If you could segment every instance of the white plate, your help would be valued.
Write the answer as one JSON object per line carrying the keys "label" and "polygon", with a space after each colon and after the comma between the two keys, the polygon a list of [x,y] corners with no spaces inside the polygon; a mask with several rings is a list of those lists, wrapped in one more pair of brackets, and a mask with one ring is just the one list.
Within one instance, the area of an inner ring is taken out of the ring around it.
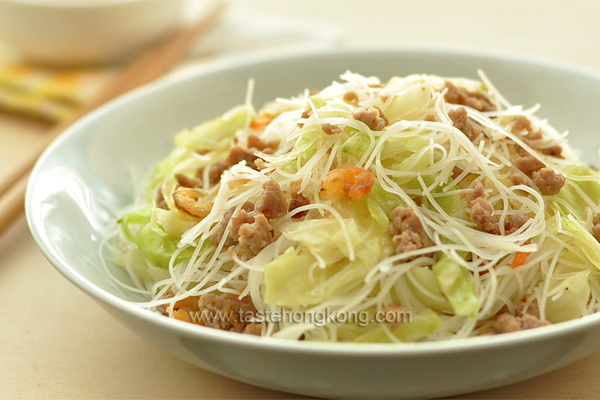
{"label": "white plate", "polygon": [[[297,95],[304,88],[322,88],[348,69],[382,78],[419,72],[476,77],[476,68],[482,68],[509,100],[529,106],[542,102],[541,113],[560,129],[571,129],[573,146],[581,148],[586,161],[596,161],[600,137],[596,132],[600,122],[600,77],[595,73],[559,63],[511,55],[497,55],[489,51],[403,47],[392,49],[320,51],[228,61],[200,68],[190,73],[157,83],[122,97],[82,119],[57,140],[40,159],[30,181],[26,204],[28,222],[35,239],[50,262],[71,281],[91,296],[117,319],[140,335],[158,344],[175,355],[194,364],[229,377],[264,387],[313,396],[334,397],[424,397],[445,396],[490,388],[529,378],[575,361],[600,348],[600,314],[544,328],[496,336],[444,342],[395,345],[368,345],[297,342],[254,337],[209,329],[166,318],[133,305],[128,301],[141,299],[116,287],[101,266],[98,250],[103,231],[114,222],[115,211],[132,200],[132,176],[139,176],[168,153],[175,132],[221,114],[244,99],[247,80],[252,77],[256,79],[255,105],[279,96]],[[119,269],[111,267],[115,274],[123,275]]]}

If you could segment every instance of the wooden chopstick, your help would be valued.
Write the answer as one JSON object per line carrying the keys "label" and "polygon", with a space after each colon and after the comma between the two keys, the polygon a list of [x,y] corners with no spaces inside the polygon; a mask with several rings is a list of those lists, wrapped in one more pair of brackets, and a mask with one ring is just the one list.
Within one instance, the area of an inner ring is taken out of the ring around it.
{"label": "wooden chopstick", "polygon": [[27,173],[22,177],[5,192],[0,198],[0,234],[10,227],[11,223],[23,212],[24,206],[24,197],[30,173]]}
{"label": "wooden chopstick", "polygon": [[53,128],[38,141],[34,145],[27,157],[22,161],[16,169],[0,181],[0,233],[4,232],[7,227],[24,211],[24,199],[28,176],[35,163],[46,147],[77,119],[110,100],[130,90],[150,82],[163,74],[178,61],[186,55],[187,51],[196,38],[206,33],[216,25],[225,7],[225,3],[218,0],[206,14],[192,25],[183,29],[145,51],[127,66],[91,101],[83,105],[74,118]]}

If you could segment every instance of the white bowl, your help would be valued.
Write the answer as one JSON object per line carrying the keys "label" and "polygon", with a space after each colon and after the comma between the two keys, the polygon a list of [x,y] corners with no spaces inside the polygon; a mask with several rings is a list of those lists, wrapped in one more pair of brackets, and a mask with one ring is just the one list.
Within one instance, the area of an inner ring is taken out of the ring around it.
{"label": "white bowl", "polygon": [[[560,129],[571,128],[573,145],[584,149],[582,154],[588,161],[595,160],[600,138],[596,131],[600,123],[600,115],[592,110],[600,109],[600,75],[560,63],[480,51],[416,48],[393,49],[323,51],[229,61],[200,68],[188,74],[157,83],[122,97],[83,118],[56,141],[39,160],[30,180],[26,208],[29,226],[38,245],[53,265],[70,280],[91,296],[117,319],[140,335],[190,363],[241,381],[269,388],[313,396],[344,398],[360,397],[383,398],[445,396],[490,388],[526,379],[568,364],[600,349],[600,314],[543,328],[489,337],[480,337],[454,341],[394,345],[374,344],[337,344],[276,340],[214,330],[166,318],[133,305],[128,301],[141,299],[116,287],[107,276],[99,261],[98,250],[103,231],[114,222],[115,211],[132,200],[131,172],[137,176],[168,153],[174,132],[220,114],[235,104],[243,102],[248,78],[256,79],[255,104],[277,97],[297,94],[304,88],[321,88],[347,69],[387,79],[391,76],[420,72],[476,77],[476,69],[482,67],[508,99],[527,105],[543,102],[542,112]],[[114,273],[124,277],[119,269],[111,266]]]}
{"label": "white bowl", "polygon": [[109,62],[122,59],[165,34],[175,27],[179,21],[186,1],[182,0],[0,0],[0,39],[17,49],[26,59],[39,62],[55,64],[84,64]]}

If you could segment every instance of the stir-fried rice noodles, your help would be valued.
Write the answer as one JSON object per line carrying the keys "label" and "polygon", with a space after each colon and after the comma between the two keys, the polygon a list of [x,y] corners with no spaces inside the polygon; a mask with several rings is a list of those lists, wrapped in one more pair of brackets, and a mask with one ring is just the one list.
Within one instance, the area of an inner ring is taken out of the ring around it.
{"label": "stir-fried rice noodles", "polygon": [[517,331],[556,323],[596,312],[599,306],[600,230],[600,174],[580,162],[565,142],[565,136],[534,114],[538,110],[508,103],[482,73],[481,81],[425,75],[392,78],[389,82],[348,72],[325,89],[267,103],[257,114],[250,103],[251,87],[245,105],[234,108],[221,117],[175,135],[175,149],[156,167],[133,205],[124,210],[118,224],[104,242],[102,254],[128,271],[134,286],[113,279],[121,286],[148,296],[148,301],[137,304],[177,319],[224,330],[290,339],[329,341],[384,342],[438,340]]}

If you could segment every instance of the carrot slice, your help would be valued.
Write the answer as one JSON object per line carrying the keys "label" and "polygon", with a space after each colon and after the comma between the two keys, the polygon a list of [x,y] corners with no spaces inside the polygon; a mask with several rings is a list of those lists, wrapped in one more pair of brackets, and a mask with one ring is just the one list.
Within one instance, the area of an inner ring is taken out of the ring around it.
{"label": "carrot slice", "polygon": [[256,130],[264,127],[270,124],[270,122],[274,119],[272,118],[269,117],[265,118],[259,118],[255,120],[253,120],[250,124],[251,129]]}
{"label": "carrot slice", "polygon": [[183,310],[175,310],[173,313],[173,314],[174,319],[180,320],[186,322],[191,322],[191,320],[187,312]]}
{"label": "carrot slice", "polygon": [[199,297],[197,296],[191,296],[175,302],[173,308],[176,310],[183,308],[191,308],[196,310],[197,312],[199,309],[198,303]]}
{"label": "carrot slice", "polygon": [[524,264],[531,253],[523,252],[517,252],[513,261],[511,265],[512,268],[516,268]]}

